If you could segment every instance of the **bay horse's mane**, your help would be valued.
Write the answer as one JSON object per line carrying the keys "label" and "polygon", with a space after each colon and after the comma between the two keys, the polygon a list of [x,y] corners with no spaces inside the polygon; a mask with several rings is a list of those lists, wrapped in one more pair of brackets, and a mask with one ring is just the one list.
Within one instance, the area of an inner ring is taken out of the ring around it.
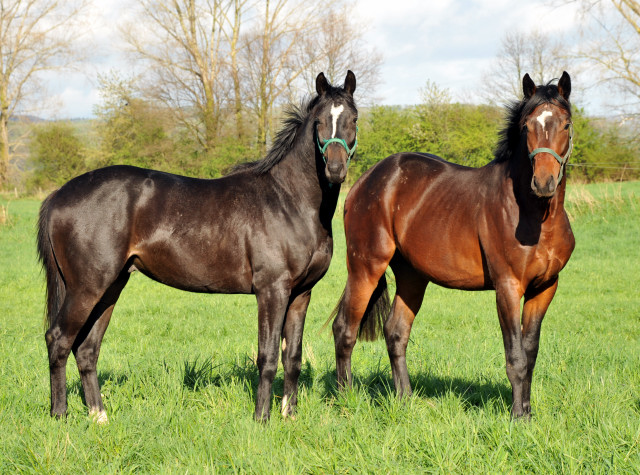
{"label": "bay horse's mane", "polygon": [[558,80],[554,78],[545,85],[536,86],[535,94],[528,99],[523,99],[519,101],[514,101],[506,105],[507,112],[506,117],[506,125],[499,133],[499,138],[495,154],[495,162],[501,162],[509,161],[518,150],[520,140],[522,135],[522,131],[526,118],[539,106],[546,103],[554,103],[567,111],[571,117],[571,106],[569,102],[560,95],[557,84],[553,84]]}
{"label": "bay horse's mane", "polygon": [[335,87],[330,85],[323,95],[315,95],[311,97],[304,98],[299,105],[293,104],[287,105],[284,109],[284,115],[281,128],[276,133],[272,144],[265,157],[256,161],[243,163],[237,165],[232,168],[230,174],[247,170],[251,171],[256,175],[261,175],[267,172],[274,166],[280,162],[293,148],[297,141],[304,139],[297,133],[308,119],[311,112],[320,102],[339,98],[355,108],[353,97],[344,91],[343,87]]}

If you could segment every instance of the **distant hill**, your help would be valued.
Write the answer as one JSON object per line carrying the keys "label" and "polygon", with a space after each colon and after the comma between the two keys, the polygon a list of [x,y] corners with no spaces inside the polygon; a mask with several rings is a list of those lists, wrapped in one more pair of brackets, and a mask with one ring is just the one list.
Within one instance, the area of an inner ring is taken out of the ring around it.
{"label": "distant hill", "polygon": [[10,117],[9,121],[12,122],[19,122],[34,123],[47,122],[47,120],[36,116],[30,115],[14,115]]}

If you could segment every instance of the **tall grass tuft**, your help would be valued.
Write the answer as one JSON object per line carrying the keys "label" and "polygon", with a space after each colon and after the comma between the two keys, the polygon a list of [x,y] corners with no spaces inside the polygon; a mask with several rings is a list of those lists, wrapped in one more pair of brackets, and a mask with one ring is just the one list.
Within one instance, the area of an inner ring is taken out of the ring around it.
{"label": "tall grass tuft", "polygon": [[0,226],[5,225],[9,223],[9,214],[8,203],[5,207],[5,205],[0,205]]}

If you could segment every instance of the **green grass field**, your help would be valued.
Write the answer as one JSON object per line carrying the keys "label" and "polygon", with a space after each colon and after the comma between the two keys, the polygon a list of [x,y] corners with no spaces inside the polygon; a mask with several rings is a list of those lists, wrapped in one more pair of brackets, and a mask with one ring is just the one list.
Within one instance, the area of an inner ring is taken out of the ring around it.
{"label": "green grass field", "polygon": [[[509,413],[511,398],[493,292],[464,293],[430,286],[414,326],[407,359],[415,395],[404,402],[395,397],[384,342],[358,343],[352,357],[356,386],[348,393],[336,393],[332,333],[321,329],[342,291],[346,277],[342,222],[335,218],[336,251],[329,273],[315,288],[306,322],[298,418],[284,421],[274,409],[271,422],[263,425],[252,421],[257,381],[257,324],[255,299],[251,296],[200,295],[177,291],[135,274],[120,299],[103,343],[98,370],[110,423],[102,427],[91,422],[83,403],[80,379],[72,356],[68,364],[69,411],[66,421],[49,418],[49,382],[43,326],[44,286],[35,251],[35,225],[39,201],[0,199],[0,276],[0,472],[176,472],[330,473],[363,472],[388,473],[448,472],[469,473],[640,473],[640,182],[619,184],[572,186],[567,197],[577,245],[544,323],[532,394],[534,417],[530,422],[512,422]],[[283,381],[281,370],[276,377],[274,405],[279,406]]]}

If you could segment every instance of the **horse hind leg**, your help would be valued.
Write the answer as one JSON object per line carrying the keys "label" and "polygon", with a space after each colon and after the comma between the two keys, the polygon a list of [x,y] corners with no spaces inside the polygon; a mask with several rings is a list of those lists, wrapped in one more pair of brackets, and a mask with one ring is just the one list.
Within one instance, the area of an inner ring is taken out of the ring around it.
{"label": "horse hind leg", "polygon": [[48,349],[51,391],[51,415],[55,417],[62,417],[66,415],[67,407],[66,382],[66,364],[76,338],[87,320],[92,310],[99,300],[99,296],[86,292],[76,291],[68,288],[60,310],[54,319],[51,326],[46,332],[45,337]]}
{"label": "horse hind leg", "polygon": [[406,361],[406,350],[413,322],[417,313],[420,309],[428,281],[404,263],[398,264],[393,260],[392,265],[396,279],[396,294],[393,302],[391,314],[384,326],[384,333],[392,370],[393,380],[398,396],[410,396],[412,393]]}
{"label": "horse hind leg", "polygon": [[[350,272],[347,281],[344,293],[338,305],[336,317],[332,326],[334,339],[336,362],[336,372],[338,388],[352,387],[351,355],[357,339],[360,326],[367,309],[371,309],[370,301],[379,299],[386,290],[386,281],[385,272],[387,264],[385,263],[374,270],[369,269],[365,272]],[[379,288],[378,295],[374,295]],[[369,316],[374,319],[374,314]]]}
{"label": "horse hind leg", "polygon": [[129,279],[129,273],[123,273],[110,287],[94,308],[89,318],[77,336],[72,348],[76,361],[81,379],[86,404],[89,409],[89,414],[99,424],[107,423],[108,419],[104,407],[97,375],[97,364],[102,340],[107,328],[115,305],[119,296]]}

